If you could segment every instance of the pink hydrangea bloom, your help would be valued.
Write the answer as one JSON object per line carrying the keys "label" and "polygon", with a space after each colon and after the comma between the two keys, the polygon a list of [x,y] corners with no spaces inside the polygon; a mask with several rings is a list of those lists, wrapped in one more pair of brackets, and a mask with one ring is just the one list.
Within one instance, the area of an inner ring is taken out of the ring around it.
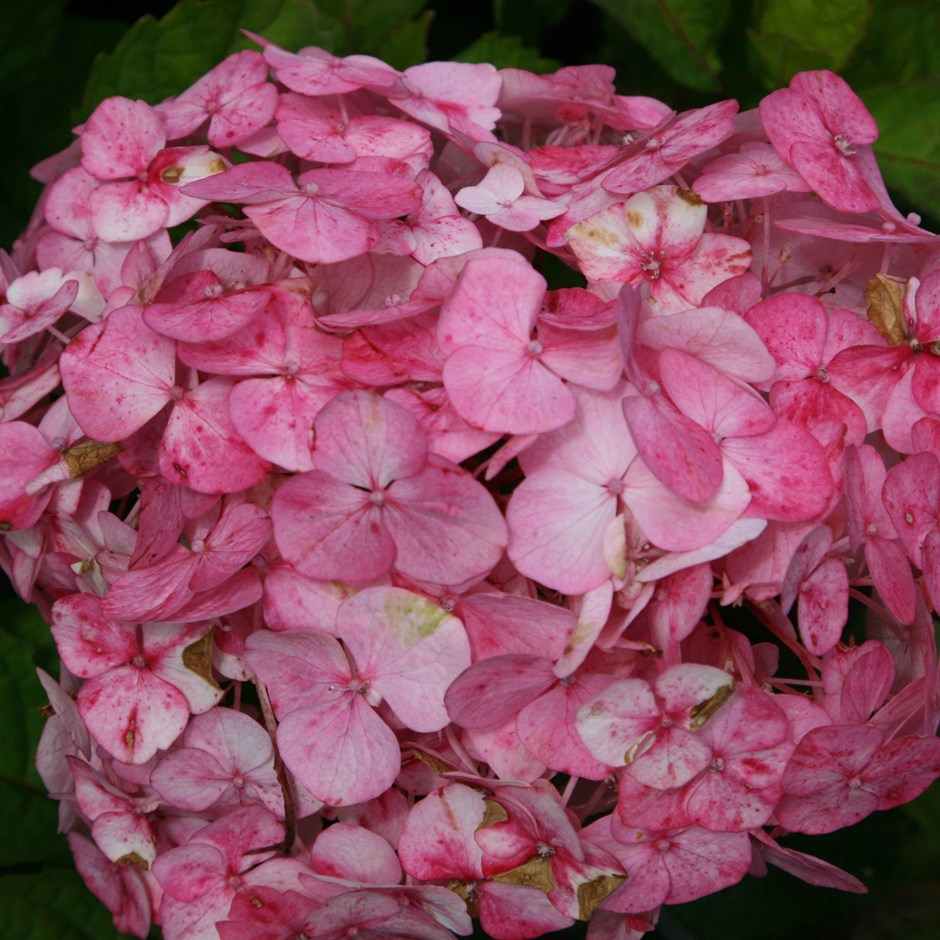
{"label": "pink hydrangea bloom", "polygon": [[425,63],[400,71],[375,57],[283,48],[247,33],[260,49],[234,53],[175,98],[155,105],[112,96],[94,110],[71,146],[35,169],[45,189],[26,231],[0,265],[0,567],[49,622],[63,665],[59,683],[42,674],[50,710],[36,758],[83,877],[122,930],[143,937],[156,922],[168,940],[285,940],[295,937],[445,940],[481,929],[500,940],[527,940],[588,921],[588,940],[636,940],[654,928],[662,906],[697,899],[774,865],[815,885],[863,891],[855,876],[789,846],[788,832],[825,833],[914,798],[940,775],[938,661],[931,618],[940,611],[939,238],[892,208],[870,149],[878,128],[855,94],[832,72],[803,72],[748,113],[726,100],[680,114],[650,97],[618,95],[612,68],[588,64],[541,76],[482,63]]}

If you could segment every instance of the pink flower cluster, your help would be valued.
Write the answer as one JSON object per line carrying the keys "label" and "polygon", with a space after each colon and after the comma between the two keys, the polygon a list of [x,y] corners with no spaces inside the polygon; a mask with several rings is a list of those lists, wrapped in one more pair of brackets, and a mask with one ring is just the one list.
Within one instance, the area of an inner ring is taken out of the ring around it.
{"label": "pink flower cluster", "polygon": [[373,58],[281,49],[258,39],[263,51],[237,52],[176,98],[155,106],[114,96],[99,104],[69,149],[36,168],[46,187],[30,227],[0,267],[0,345],[9,376],[0,381],[0,561],[19,592],[47,615],[64,665],[59,683],[42,673],[51,708],[37,759],[82,874],[122,930],[143,938],[156,922],[168,940],[277,940],[355,936],[439,940],[471,933],[473,916],[491,938],[522,940],[588,920],[590,939],[629,940],[653,928],[660,906],[699,898],[776,865],[814,884],[863,891],[854,876],[777,842],[789,832],[826,833],[914,798],[940,774],[938,673],[932,618],[940,603],[940,240],[892,207],[871,151],[878,130],[859,98],[832,72],[805,72],[745,114],[730,100],[679,115],[653,98],[618,96],[606,66],[569,67],[547,76],[482,64],[429,63],[400,72]]}

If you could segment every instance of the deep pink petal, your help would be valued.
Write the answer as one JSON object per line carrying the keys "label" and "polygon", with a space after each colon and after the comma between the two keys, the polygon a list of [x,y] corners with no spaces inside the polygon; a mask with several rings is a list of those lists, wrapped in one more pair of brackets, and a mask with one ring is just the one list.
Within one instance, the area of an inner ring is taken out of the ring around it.
{"label": "deep pink petal", "polygon": [[674,410],[667,404],[640,395],[623,398],[623,413],[638,451],[649,470],[682,499],[697,503],[703,503],[715,495],[723,479],[723,464],[720,450],[708,432],[693,419]]}
{"label": "deep pink petal", "polygon": [[821,445],[809,432],[781,417],[770,431],[755,436],[726,439],[721,448],[728,459],[747,481],[753,499],[748,512],[763,518],[793,521],[812,518],[826,509],[835,491],[827,457]]}

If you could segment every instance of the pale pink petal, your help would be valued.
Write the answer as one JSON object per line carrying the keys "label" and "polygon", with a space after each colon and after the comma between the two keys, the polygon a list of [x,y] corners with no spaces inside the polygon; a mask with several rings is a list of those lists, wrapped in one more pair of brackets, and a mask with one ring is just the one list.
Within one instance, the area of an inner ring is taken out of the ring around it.
{"label": "pale pink petal", "polygon": [[701,503],[692,503],[675,494],[650,471],[642,460],[634,460],[624,480],[625,487],[622,498],[632,513],[643,532],[654,544],[669,551],[686,552],[704,548],[726,533],[748,507],[752,494],[743,476],[726,460],[721,483],[713,496]]}
{"label": "pale pink petal", "polygon": [[365,392],[345,392],[336,396],[317,416],[313,462],[317,471],[362,489],[383,490],[392,482],[419,473],[426,462],[427,448],[425,437],[416,419],[404,409],[377,395]]}
{"label": "pale pink petal", "polygon": [[537,433],[554,429],[570,421],[574,416],[575,406],[573,397],[563,382],[542,365],[521,346],[516,350],[502,350],[480,346],[463,346],[449,357],[444,367],[443,378],[448,395],[458,413],[468,422],[487,431],[521,434]]}
{"label": "pale pink petal", "polygon": [[318,874],[376,885],[394,885],[400,883],[402,876],[401,866],[392,846],[381,836],[362,827],[340,822],[330,826],[318,836],[310,851],[311,864]]}
{"label": "pale pink petal", "polygon": [[339,697],[351,677],[350,667],[345,653],[337,640],[319,632],[274,634],[265,630],[251,635],[246,642],[246,657],[251,667],[268,689],[276,715],[281,719],[295,710],[309,707],[330,705]]}
{"label": "pale pink petal", "polygon": [[503,252],[467,261],[442,308],[438,328],[438,341],[445,353],[449,354],[464,346],[479,346],[495,351],[518,351],[527,344],[546,288],[545,279],[514,253]]}
{"label": "pale pink petal", "polygon": [[167,223],[169,211],[167,202],[151,188],[135,181],[102,183],[92,193],[89,199],[92,224],[97,237],[107,242],[123,242],[140,240],[151,236]]}

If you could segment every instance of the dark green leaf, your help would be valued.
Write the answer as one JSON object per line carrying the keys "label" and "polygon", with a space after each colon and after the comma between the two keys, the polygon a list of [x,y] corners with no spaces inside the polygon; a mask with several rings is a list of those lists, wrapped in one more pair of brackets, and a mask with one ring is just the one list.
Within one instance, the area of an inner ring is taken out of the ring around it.
{"label": "dark green leaf", "polygon": [[433,13],[428,11],[416,18],[403,21],[390,31],[373,53],[394,67],[402,70],[425,61],[427,57],[427,35]]}
{"label": "dark green leaf", "polygon": [[40,192],[40,186],[28,177],[31,167],[41,159],[66,147],[71,140],[72,113],[80,101],[82,80],[98,52],[112,47],[126,30],[126,25],[113,20],[91,21],[83,17],[64,15],[58,23],[50,24],[46,18],[46,5],[38,4],[37,20],[44,28],[41,39],[28,30],[24,41],[6,25],[0,48],[16,47],[19,55],[27,60],[21,71],[3,78],[3,87],[6,93],[0,100],[0,125],[4,130],[4,139],[16,144],[7,148],[5,170],[0,179],[0,245],[8,247],[25,227]]}
{"label": "dark green leaf", "polygon": [[899,206],[903,212],[913,211],[940,219],[940,78],[924,78],[859,91],[878,123],[880,135],[874,146],[887,185],[909,199],[909,204]]}
{"label": "dark green leaf", "polygon": [[[34,755],[44,721],[38,710],[47,701],[35,673],[35,648],[5,629],[0,631],[0,699],[11,712],[19,716],[17,721],[5,729],[3,746],[0,750],[0,779],[14,784],[32,788],[37,792],[44,792],[34,767]],[[5,810],[0,804],[0,814]],[[5,826],[3,832],[10,832]]]}
{"label": "dark green leaf", "polygon": [[182,91],[230,54],[241,49],[257,47],[239,31],[247,29],[291,50],[313,44],[333,48],[337,23],[320,12],[312,0],[183,0],[159,21],[147,16],[138,21],[110,55],[98,56],[85,90],[82,109],[85,116],[105,97],[117,94],[154,103]]}
{"label": "dark green leaf", "polygon": [[376,54],[391,32],[422,10],[426,4],[426,0],[320,0],[317,6],[328,18],[337,24],[340,31],[335,51],[342,54]]}
{"label": "dark green leaf", "polygon": [[558,24],[572,7],[572,0],[494,0],[494,20],[498,31],[507,36],[519,36],[526,45],[537,45],[545,32]]}
{"label": "dark green leaf", "polygon": [[8,0],[3,8],[3,29],[0,33],[0,80],[5,91],[21,87],[29,82],[36,69],[37,60],[41,60],[50,53],[57,34],[57,29],[65,4],[62,0]]}
{"label": "dark green leaf", "polygon": [[465,49],[455,57],[457,61],[479,63],[485,62],[493,64],[498,68],[515,68],[524,69],[537,73],[553,72],[559,68],[561,63],[551,59],[542,58],[536,49],[524,45],[520,38],[512,36],[504,36],[494,32],[488,32],[479,37],[474,43]]}
{"label": "dark green leaf", "polygon": [[48,629],[35,611],[17,603],[10,602],[3,605],[6,621],[16,631],[0,630],[0,699],[16,720],[5,724],[4,745],[0,752],[0,830],[4,835],[0,843],[0,868],[40,862],[69,863],[70,857],[66,844],[56,833],[56,806],[49,798],[34,766],[36,748],[45,720],[38,711],[47,701],[35,672],[37,657],[47,665],[52,639]]}
{"label": "dark green leaf", "polygon": [[2,804],[0,811],[0,825],[5,836],[0,843],[0,868],[7,870],[44,863],[72,866],[72,859],[65,836],[57,832],[57,805],[39,784],[39,789],[21,784],[14,784],[4,778],[0,778],[0,800]]}
{"label": "dark green leaf", "polygon": [[728,19],[730,7],[729,0],[593,0],[650,52],[670,75],[679,83],[697,90],[715,92],[720,88],[719,76],[722,68],[717,49],[719,39]]}
{"label": "dark green leaf", "polygon": [[804,70],[825,68],[835,71],[842,70],[865,35],[870,9],[868,0],[834,0],[821,4],[813,0],[769,0],[762,13],[757,29],[749,35],[750,46],[759,62],[768,88],[786,85],[794,73]]}
{"label": "dark green leaf", "polygon": [[0,878],[0,922],[3,926],[3,936],[12,940],[108,940],[119,936],[115,930],[109,912],[86,888],[80,876],[73,870],[51,867],[30,875],[8,875]]}
{"label": "dark green leaf", "polygon": [[936,37],[940,36],[940,5],[934,0],[896,0],[874,3],[867,34],[844,77],[855,87],[875,86],[887,82],[940,75],[940,44]]}

